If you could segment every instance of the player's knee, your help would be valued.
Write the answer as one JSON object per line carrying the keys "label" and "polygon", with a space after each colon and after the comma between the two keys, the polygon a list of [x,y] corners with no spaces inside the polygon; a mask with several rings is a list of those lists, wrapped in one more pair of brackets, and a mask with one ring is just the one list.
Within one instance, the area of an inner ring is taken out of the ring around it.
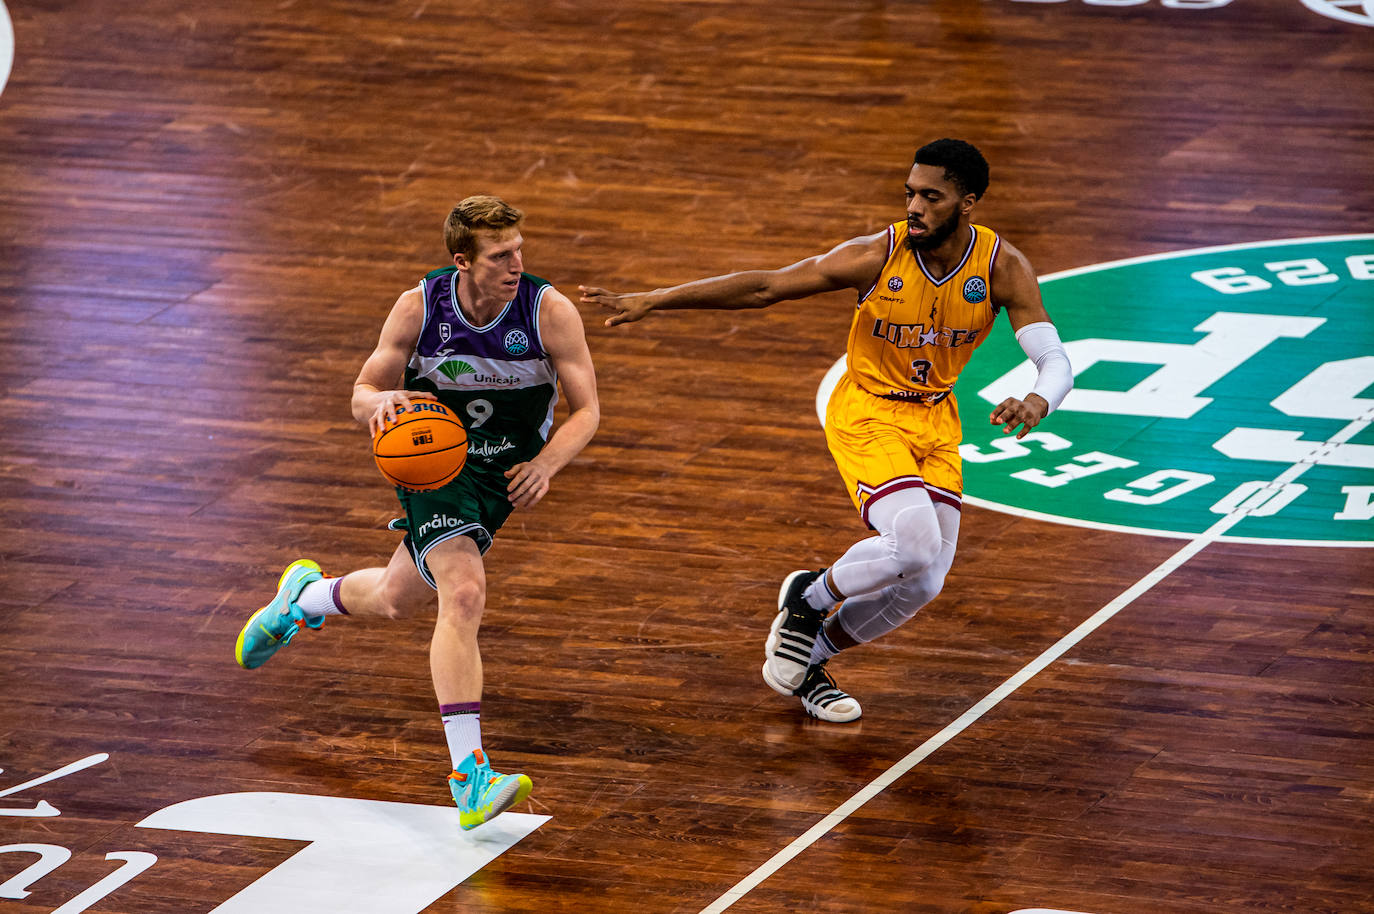
{"label": "player's knee", "polygon": [[929,566],[913,578],[905,582],[901,588],[901,602],[909,617],[914,615],[921,608],[936,598],[942,592],[945,576],[943,569]]}
{"label": "player's knee", "polygon": [[943,586],[945,576],[942,569],[935,567],[927,567],[926,569],[906,578],[893,588],[889,602],[883,613],[889,627],[895,628],[909,621],[925,606],[937,597]]}
{"label": "player's knee", "polygon": [[440,614],[458,621],[471,623],[480,619],[485,603],[485,587],[483,582],[474,580],[463,580],[447,584],[441,585],[439,608]]}
{"label": "player's knee", "polygon": [[916,508],[909,508],[899,513],[894,520],[893,532],[896,543],[895,556],[904,576],[916,574],[935,564],[941,553],[942,543],[939,526],[932,511]]}

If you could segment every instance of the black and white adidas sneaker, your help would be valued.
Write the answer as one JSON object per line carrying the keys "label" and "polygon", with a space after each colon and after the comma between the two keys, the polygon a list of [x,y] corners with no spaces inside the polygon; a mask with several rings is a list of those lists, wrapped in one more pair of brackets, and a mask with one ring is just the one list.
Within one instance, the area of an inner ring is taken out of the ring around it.
{"label": "black and white adidas sneaker", "polygon": [[858,719],[862,712],[859,702],[839,688],[832,677],[825,668],[825,662],[809,666],[803,681],[793,694],[801,699],[804,711],[811,717],[830,722],[848,722]]}
{"label": "black and white adidas sneaker", "polygon": [[793,695],[805,678],[815,640],[827,613],[811,607],[803,596],[807,589],[826,569],[818,571],[800,570],[792,572],[783,582],[779,593],[777,614],[772,622],[765,646],[766,660],[762,670],[763,678],[770,688],[782,695]]}

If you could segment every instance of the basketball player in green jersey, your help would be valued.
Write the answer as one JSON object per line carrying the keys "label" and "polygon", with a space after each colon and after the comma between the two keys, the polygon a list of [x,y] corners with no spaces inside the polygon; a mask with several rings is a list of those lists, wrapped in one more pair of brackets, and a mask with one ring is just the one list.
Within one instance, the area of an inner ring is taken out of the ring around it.
{"label": "basketball player in green jersey", "polygon": [[[535,505],[549,491],[550,479],[585,447],[599,424],[599,407],[593,366],[576,306],[547,282],[523,271],[521,212],[492,196],[465,198],[448,217],[444,233],[454,264],[432,272],[398,299],[355,383],[352,415],[373,434],[416,399],[439,399],[465,421],[469,435],[468,460],[458,477],[435,492],[397,491],[406,517],[392,525],[408,532],[386,566],[361,569],[337,578],[324,577],[315,561],[299,560],[286,567],[274,598],[247,621],[236,644],[236,660],[247,669],[260,666],[304,628],[319,628],[328,614],[396,618],[430,608],[437,590],[438,613],[430,650],[430,666],[453,768],[448,782],[465,830],[481,824],[527,797],[533,785],[527,775],[494,773],[480,745],[480,702],[483,680],[477,633],[485,603],[486,581],[482,557],[511,510]],[[549,436],[559,381],[571,408],[568,418]]]}

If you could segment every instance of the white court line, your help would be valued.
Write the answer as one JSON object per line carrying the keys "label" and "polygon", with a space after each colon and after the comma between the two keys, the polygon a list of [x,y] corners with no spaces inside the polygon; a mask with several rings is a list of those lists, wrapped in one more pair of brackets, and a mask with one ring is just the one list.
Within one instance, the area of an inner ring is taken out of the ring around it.
{"label": "white court line", "polygon": [[1246,499],[1232,511],[1062,638],[959,717],[903,758],[701,911],[700,914],[717,914],[726,910],[918,764],[961,733],[1017,689],[1142,595],[1147,592],[1245,517],[1258,510],[1271,498],[1317,463],[1321,454],[1331,446],[1347,441],[1374,423],[1374,409],[1370,409],[1325,442],[1314,447],[1311,453]]}

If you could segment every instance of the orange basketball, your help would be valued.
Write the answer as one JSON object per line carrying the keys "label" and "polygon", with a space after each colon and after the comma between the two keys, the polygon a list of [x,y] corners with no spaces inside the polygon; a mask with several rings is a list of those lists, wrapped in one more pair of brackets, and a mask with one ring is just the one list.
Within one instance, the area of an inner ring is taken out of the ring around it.
{"label": "orange basketball", "polygon": [[386,424],[373,440],[373,453],[380,472],[391,483],[413,491],[430,491],[441,487],[455,478],[463,468],[467,455],[467,434],[462,423],[453,412],[436,400],[413,400],[410,407],[398,410],[395,421]]}

